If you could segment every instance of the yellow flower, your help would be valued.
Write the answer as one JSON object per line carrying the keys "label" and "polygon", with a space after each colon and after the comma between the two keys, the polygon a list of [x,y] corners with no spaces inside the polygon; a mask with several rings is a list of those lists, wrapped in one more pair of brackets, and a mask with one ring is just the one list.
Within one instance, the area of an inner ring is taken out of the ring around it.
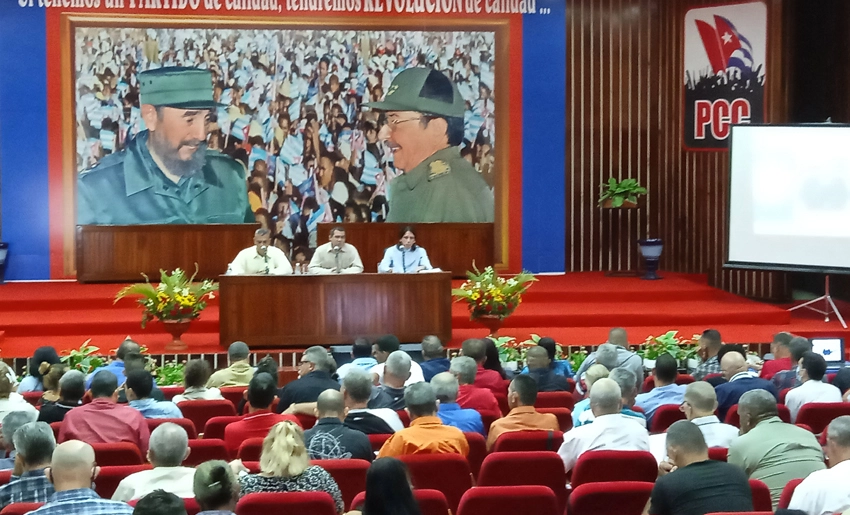
{"label": "yellow flower", "polygon": [[477,300],[481,297],[480,296],[479,292],[476,291],[471,294],[470,297],[473,300]]}

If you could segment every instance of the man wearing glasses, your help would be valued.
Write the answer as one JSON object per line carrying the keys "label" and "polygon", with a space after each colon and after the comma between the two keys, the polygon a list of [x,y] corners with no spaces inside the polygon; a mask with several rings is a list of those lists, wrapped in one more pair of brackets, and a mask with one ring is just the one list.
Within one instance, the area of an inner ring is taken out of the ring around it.
{"label": "man wearing glasses", "polygon": [[405,172],[391,181],[389,188],[389,212],[386,222],[419,223],[444,222],[494,222],[494,200],[492,192],[485,181],[469,162],[461,157],[460,146],[463,140],[465,104],[458,89],[444,74],[429,68],[411,68],[402,72],[393,80],[383,101],[368,103],[364,106],[385,112],[386,122],[382,127],[379,136],[392,149],[394,166]]}

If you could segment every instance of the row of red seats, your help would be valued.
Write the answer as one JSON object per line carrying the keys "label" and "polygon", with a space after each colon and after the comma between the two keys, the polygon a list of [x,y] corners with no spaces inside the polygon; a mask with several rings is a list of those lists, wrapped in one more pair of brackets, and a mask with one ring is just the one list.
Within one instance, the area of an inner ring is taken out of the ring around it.
{"label": "row of red seats", "polygon": [[[816,434],[822,433],[833,419],[845,415],[850,415],[850,403],[844,402],[836,403],[810,403],[803,405],[798,414],[796,424]],[[665,405],[658,408],[654,414],[650,429],[651,433],[659,433],[663,432],[676,421],[685,419],[685,415],[680,410],[678,405]],[[740,427],[740,421],[738,413],[738,406],[734,405],[727,413],[725,423]],[[791,420],[790,412],[784,404],[777,404],[779,419],[790,424]]]}

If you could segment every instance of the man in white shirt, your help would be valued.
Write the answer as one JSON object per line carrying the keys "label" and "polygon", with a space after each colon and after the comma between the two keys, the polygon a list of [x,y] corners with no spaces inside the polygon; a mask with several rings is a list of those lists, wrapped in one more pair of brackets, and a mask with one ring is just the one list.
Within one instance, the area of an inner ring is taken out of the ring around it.
{"label": "man in white shirt", "polygon": [[797,415],[804,404],[816,402],[821,403],[842,402],[841,392],[836,386],[822,381],[827,369],[825,359],[819,354],[809,351],[804,353],[799,361],[798,374],[801,385],[789,391],[786,396],[785,403],[790,412],[792,423],[796,423]]}
{"label": "man in white shirt", "polygon": [[[685,415],[686,419],[694,423],[700,429],[708,448],[717,447],[728,448],[731,442],[738,437],[740,431],[737,427],[721,422],[714,413],[717,407],[717,401],[714,389],[708,382],[698,381],[687,385],[680,409]],[[651,451],[659,463],[666,458],[666,433],[649,436]]]}
{"label": "man in white shirt", "polygon": [[345,242],[345,228],[338,226],[331,229],[329,241],[316,249],[308,267],[309,273],[322,274],[333,274],[337,273],[346,274],[362,273],[364,269],[359,253],[355,247]]}
{"label": "man in white shirt", "polygon": [[845,415],[834,419],[827,428],[827,439],[826,452],[831,468],[813,472],[800,483],[795,490],[789,505],[789,510],[800,510],[809,515],[822,515],[840,513],[850,508],[850,491],[847,487],[847,480],[850,475],[850,416]]}
{"label": "man in white shirt", "polygon": [[141,471],[128,476],[121,481],[111,499],[125,502],[138,499],[157,489],[161,489],[174,494],[181,498],[194,498],[193,488],[194,468],[181,466],[182,462],[188,457],[190,450],[188,446],[188,435],[182,427],[173,423],[164,423],[157,427],[150,435],[150,443],[147,455],[148,461],[154,466],[152,470]]}
{"label": "man in white shirt", "polygon": [[622,400],[620,386],[612,379],[604,378],[595,382],[590,393],[590,405],[595,418],[593,423],[575,428],[564,434],[564,441],[558,452],[564,462],[566,471],[569,472],[583,453],[595,450],[636,450],[649,451],[649,441],[647,429],[639,423],[621,415]]}
{"label": "man in white shirt", "polygon": [[[369,370],[373,374],[377,375],[379,382],[383,384],[383,379],[385,363],[389,355],[394,352],[400,350],[400,342],[395,335],[385,335],[378,338],[372,345],[372,355],[378,363]],[[424,382],[424,376],[420,365],[411,359],[410,375],[403,385],[407,386],[419,382]]]}
{"label": "man in white shirt", "polygon": [[271,232],[266,229],[259,229],[255,232],[254,239],[255,245],[239,252],[233,262],[228,265],[227,275],[265,274],[270,275],[287,275],[293,273],[292,266],[283,251],[271,245]]}

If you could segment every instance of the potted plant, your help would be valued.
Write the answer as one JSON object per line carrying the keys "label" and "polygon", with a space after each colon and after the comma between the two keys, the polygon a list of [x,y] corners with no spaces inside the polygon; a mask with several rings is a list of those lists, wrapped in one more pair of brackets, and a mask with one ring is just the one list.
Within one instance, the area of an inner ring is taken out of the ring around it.
{"label": "potted plant", "polygon": [[452,290],[453,300],[466,302],[470,312],[470,319],[479,321],[490,330],[490,335],[496,334],[503,320],[509,316],[520,305],[522,294],[526,292],[531,283],[537,280],[530,272],[524,271],[510,278],[501,277],[492,267],[488,266],[482,272],[473,266],[474,270],[466,272],[468,279],[458,288]]}
{"label": "potted plant", "polygon": [[665,353],[670,354],[680,363],[684,362],[686,367],[689,365],[688,360],[693,359],[697,351],[697,346],[690,340],[677,337],[678,331],[669,331],[661,336],[654,336],[650,335],[646,339],[642,349],[638,350],[637,354],[643,358],[645,368],[650,369],[654,368],[656,359],[661,355]]}
{"label": "potted plant", "polygon": [[633,208],[637,206],[638,196],[646,194],[647,192],[646,188],[640,186],[637,180],[630,178],[619,181],[612,176],[607,183],[600,184],[601,194],[599,201],[599,205],[604,208],[619,208],[624,207],[629,208]]}
{"label": "potted plant", "polygon": [[77,349],[67,349],[62,351],[61,361],[69,367],[67,368],[78,370],[86,375],[105,364],[105,360],[96,354],[101,350],[97,347],[89,345],[92,339],[88,339]]}
{"label": "potted plant", "polygon": [[522,369],[525,361],[525,354],[527,347],[534,345],[528,341],[519,342],[513,337],[508,336],[496,337],[491,337],[499,352],[499,357],[505,368],[514,372]]}

